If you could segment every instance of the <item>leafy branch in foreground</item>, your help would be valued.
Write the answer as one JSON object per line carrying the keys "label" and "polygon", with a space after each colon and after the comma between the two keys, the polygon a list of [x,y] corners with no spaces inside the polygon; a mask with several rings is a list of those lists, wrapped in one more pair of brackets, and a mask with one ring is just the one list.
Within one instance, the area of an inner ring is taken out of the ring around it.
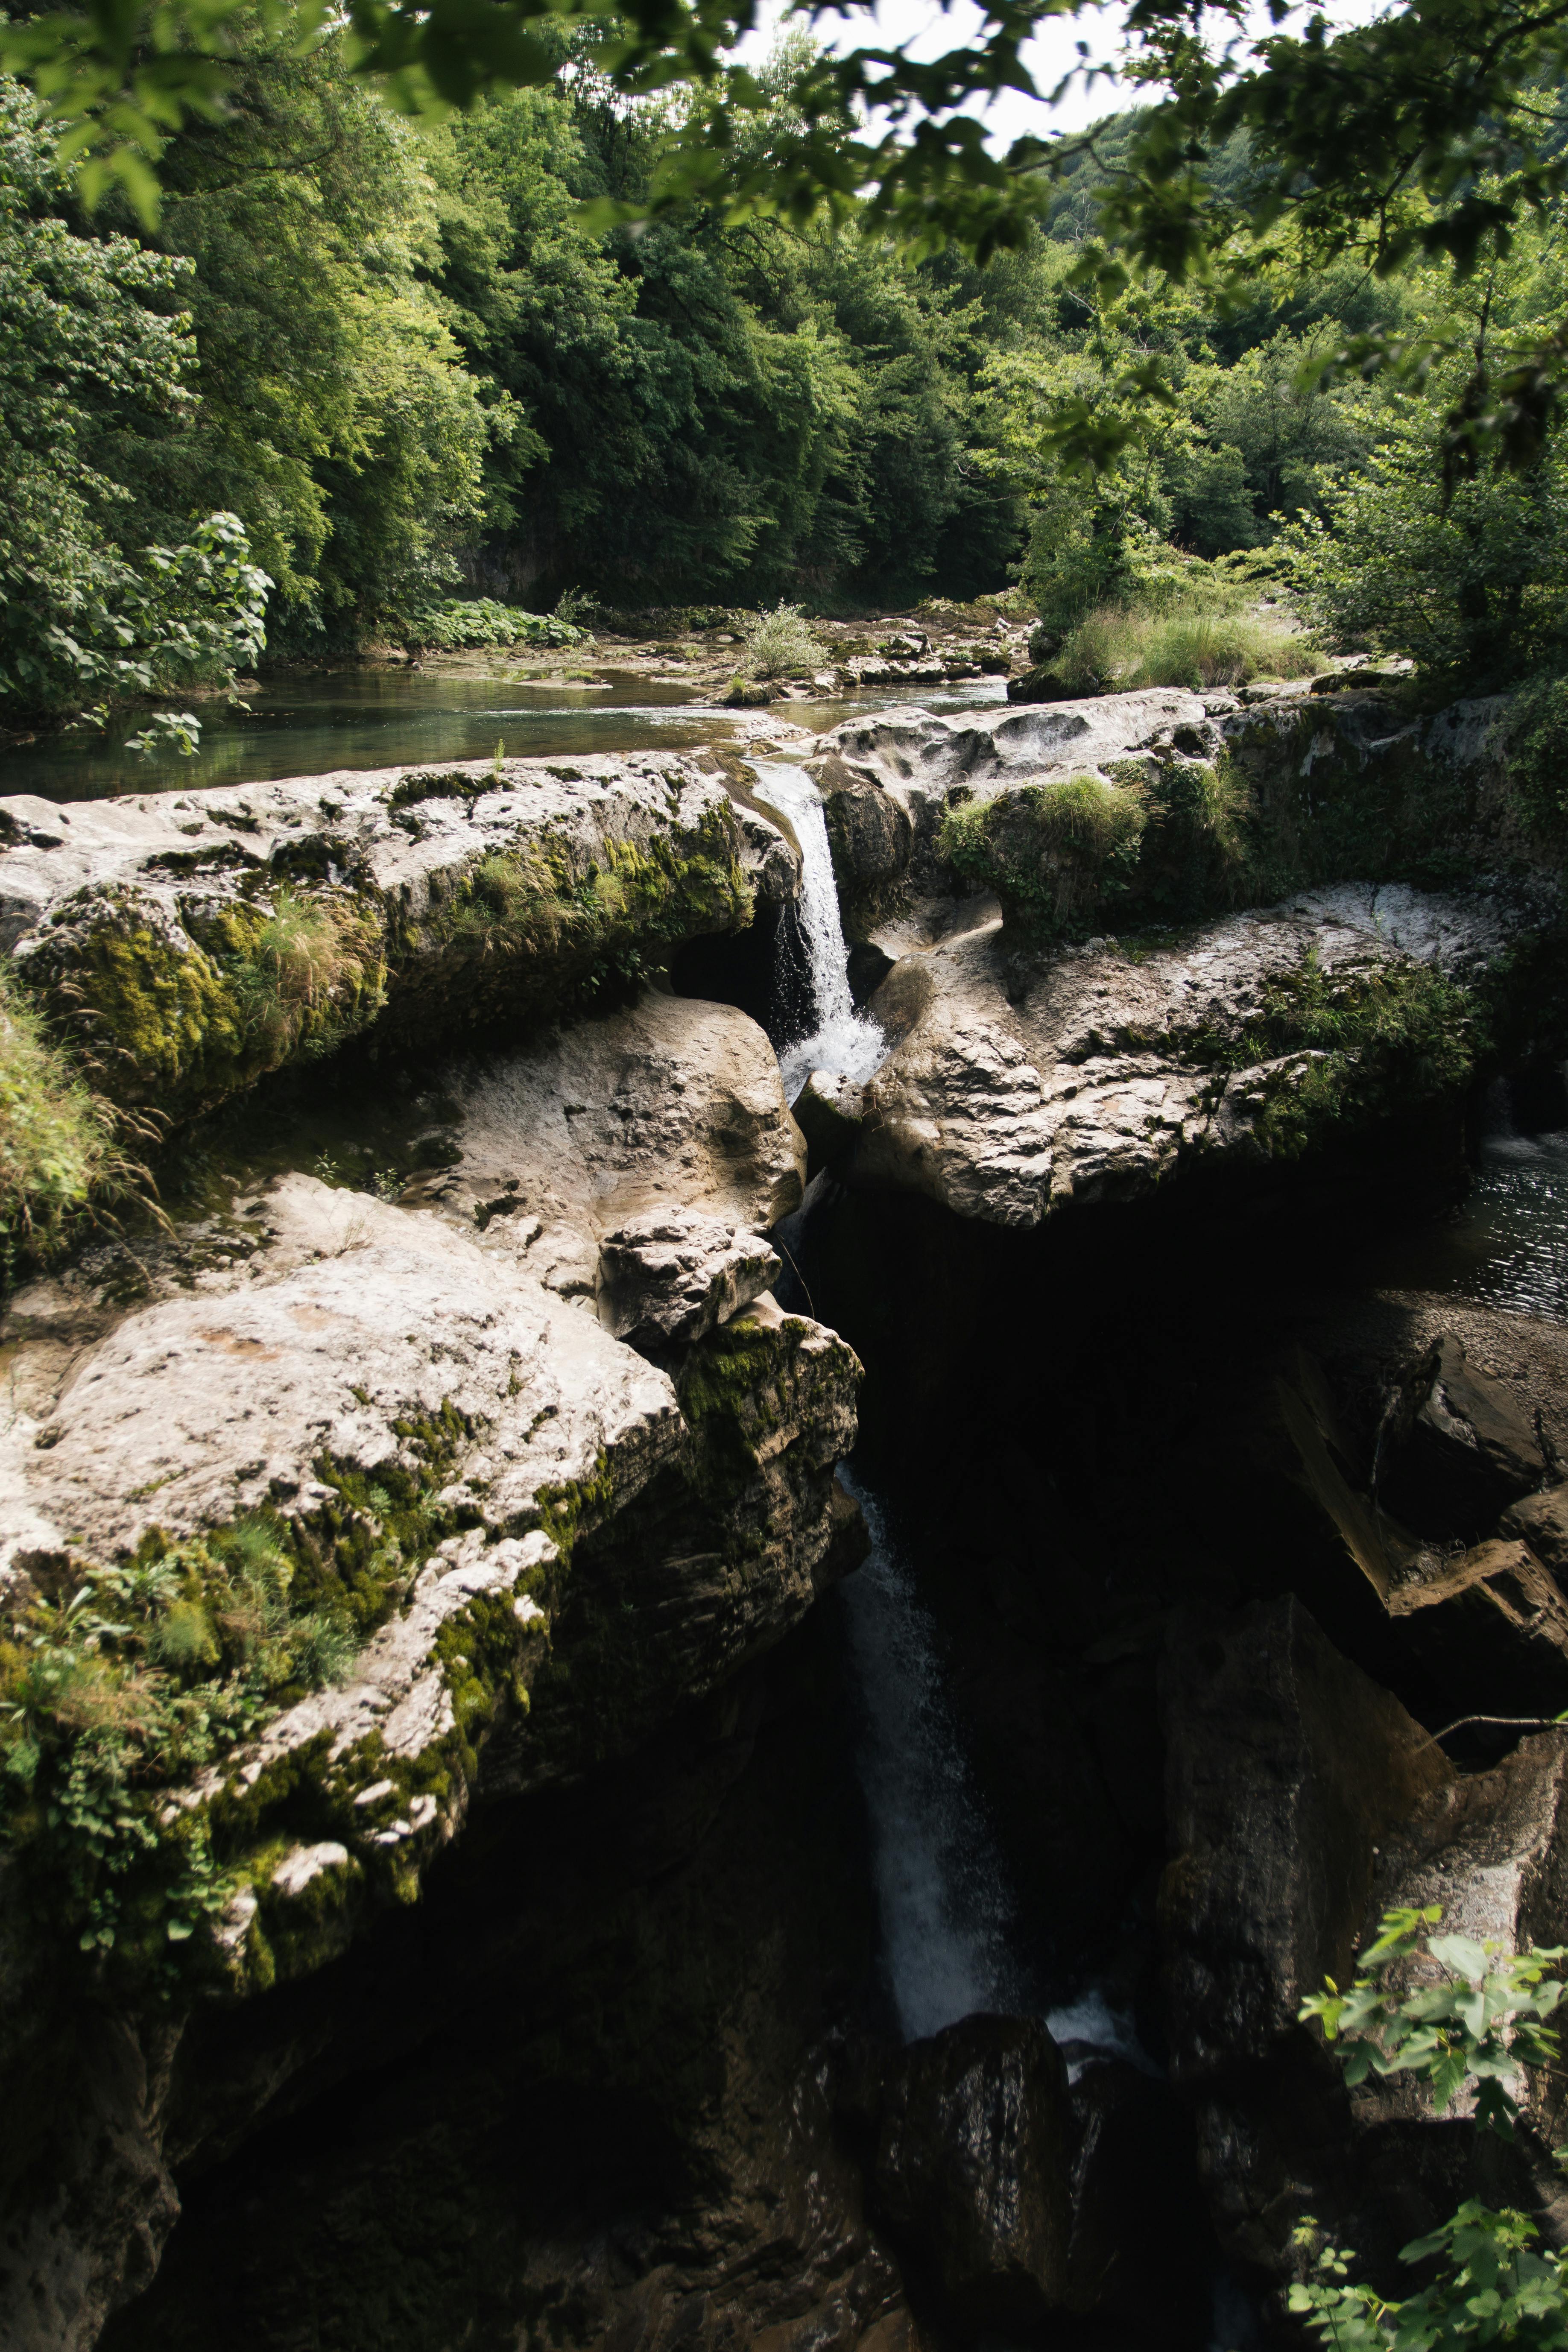
{"label": "leafy branch in foreground", "polygon": [[[1553,2020],[1563,2000],[1564,1984],[1550,1971],[1566,1957],[1564,1948],[1533,1948],[1510,1954],[1498,1942],[1436,1932],[1443,1913],[1436,1906],[1387,1913],[1347,1992],[1330,1980],[1303,2004],[1300,2017],[1319,2021],[1328,2041],[1339,2043],[1347,2083],[1404,2073],[1425,2084],[1439,2114],[1471,2086],[1478,2128],[1513,2138],[1521,2068],[1556,2065],[1561,2039]],[[1314,2221],[1302,2222],[1295,2244],[1314,2258],[1315,2277],[1290,2286],[1289,2306],[1321,2341],[1342,2352],[1438,2352],[1438,2347],[1510,2345],[1548,2352],[1568,2348],[1568,2261],[1556,2252],[1537,2252],[1535,2224],[1517,2210],[1494,2211],[1472,2199],[1439,2227],[1401,2250],[1404,2263],[1441,2263],[1436,2278],[1404,2302],[1390,2300],[1349,2277],[1353,2253],[1321,2242]]]}

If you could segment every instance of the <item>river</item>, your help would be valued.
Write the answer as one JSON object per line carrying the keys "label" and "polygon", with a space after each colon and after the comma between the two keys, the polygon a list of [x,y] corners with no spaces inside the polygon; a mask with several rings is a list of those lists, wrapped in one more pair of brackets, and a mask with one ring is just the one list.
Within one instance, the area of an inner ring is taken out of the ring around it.
{"label": "river", "polygon": [[[500,744],[509,757],[611,754],[644,750],[681,751],[732,736],[742,715],[692,699],[690,686],[605,667],[578,679],[501,662],[480,672],[360,667],[285,673],[264,682],[239,709],[215,698],[197,707],[203,731],[196,755],[139,757],[84,729],[48,735],[0,752],[0,796],[26,792],[60,802],[132,792],[193,790],[349,770],[492,757]],[[935,693],[868,689],[844,700],[787,703],[780,715],[815,732],[850,717],[912,699],[939,711],[1005,700],[1004,681],[991,677]]]}

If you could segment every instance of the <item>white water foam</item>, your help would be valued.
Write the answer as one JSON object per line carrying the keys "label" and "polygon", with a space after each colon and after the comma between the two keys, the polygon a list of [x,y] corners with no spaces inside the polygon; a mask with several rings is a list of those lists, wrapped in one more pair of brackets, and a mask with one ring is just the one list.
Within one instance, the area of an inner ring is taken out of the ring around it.
{"label": "white water foam", "polygon": [[806,954],[816,1029],[806,1037],[782,1049],[779,1058],[787,1099],[792,1103],[813,1069],[825,1069],[859,1084],[871,1076],[886,1055],[886,1041],[879,1027],[856,1012],[849,986],[847,962],[823,803],[816,787],[797,766],[783,761],[756,761],[757,796],[788,819],[802,850],[803,868],[798,916]]}

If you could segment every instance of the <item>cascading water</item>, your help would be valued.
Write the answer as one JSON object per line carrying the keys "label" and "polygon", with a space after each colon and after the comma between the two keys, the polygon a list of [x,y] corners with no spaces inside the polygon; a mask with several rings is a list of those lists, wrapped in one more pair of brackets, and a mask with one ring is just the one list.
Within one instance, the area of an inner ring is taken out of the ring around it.
{"label": "cascading water", "polygon": [[934,1623],[918,1598],[911,1570],[891,1541],[879,1499],[842,1469],[840,1475],[865,1512],[874,1548],[843,1591],[850,1648],[866,1714],[859,1769],[868,1811],[885,1969],[900,2031],[907,2040],[921,2039],[976,2011],[1019,2014],[1036,2005],[1011,1945],[1012,1905],[1002,1865],[976,1801],[942,1688]]}
{"label": "cascading water", "polygon": [[859,1083],[871,1076],[887,1050],[880,1028],[856,1012],[848,982],[847,962],[823,803],[814,785],[799,768],[786,761],[756,761],[757,796],[787,818],[802,850],[803,867],[798,912],[799,933],[805,948],[815,1028],[809,1035],[781,1049],[780,1061],[787,1098],[793,1102],[812,1070],[821,1068]]}
{"label": "cascading water", "polygon": [[1021,1957],[1008,1879],[965,1763],[959,1734],[943,1695],[937,1630],[889,1526],[883,1503],[850,1470],[841,1467],[841,1480],[863,1507],[872,1541],[871,1554],[843,1589],[850,1651],[865,1715],[858,1766],[868,1813],[885,1972],[899,2026],[907,2041],[922,2038],[972,2013],[1040,2014],[1071,2058],[1090,2051],[1111,2053],[1148,2065],[1129,2021],[1115,2013],[1096,1988],[1058,2008],[1046,2009],[1032,1970]]}

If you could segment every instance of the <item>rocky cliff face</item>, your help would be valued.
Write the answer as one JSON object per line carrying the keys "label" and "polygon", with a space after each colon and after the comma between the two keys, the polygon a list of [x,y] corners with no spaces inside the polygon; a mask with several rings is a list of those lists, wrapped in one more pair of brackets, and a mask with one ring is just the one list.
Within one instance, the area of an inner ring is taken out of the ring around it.
{"label": "rocky cliff face", "polygon": [[[226,2036],[212,2021],[316,1978],[419,1894],[471,1813],[601,1774],[753,1671],[856,1556],[854,1517],[832,1475],[854,1440],[857,1362],[835,1334],[774,1306],[766,1225],[800,1200],[802,1152],[762,1033],[729,1009],[652,996],[512,1059],[452,1074],[459,1145],[403,1206],[292,1174],[234,1208],[221,1259],[193,1279],[176,1252],[153,1257],[139,1303],[38,1282],[16,1303],[25,1375],[5,1433],[5,1605],[21,1638],[131,1727],[86,1801],[120,1809],[110,1843],[60,1818],[60,1785],[93,1727],[27,1685],[41,1725],[35,1810],[12,1856],[12,2077],[27,2083],[5,2238],[8,2301],[28,2314],[19,2344],[88,2346],[122,2294],[146,2283],[179,2206],[166,2147],[188,2168],[212,2143],[242,2140],[311,2054],[287,2038],[258,2084],[175,2053]],[[96,2016],[126,2053],[96,2093],[103,2126],[63,2135],[43,2087]],[[101,1956],[77,1986],[52,1983],[57,1954],[80,1941]]]}

